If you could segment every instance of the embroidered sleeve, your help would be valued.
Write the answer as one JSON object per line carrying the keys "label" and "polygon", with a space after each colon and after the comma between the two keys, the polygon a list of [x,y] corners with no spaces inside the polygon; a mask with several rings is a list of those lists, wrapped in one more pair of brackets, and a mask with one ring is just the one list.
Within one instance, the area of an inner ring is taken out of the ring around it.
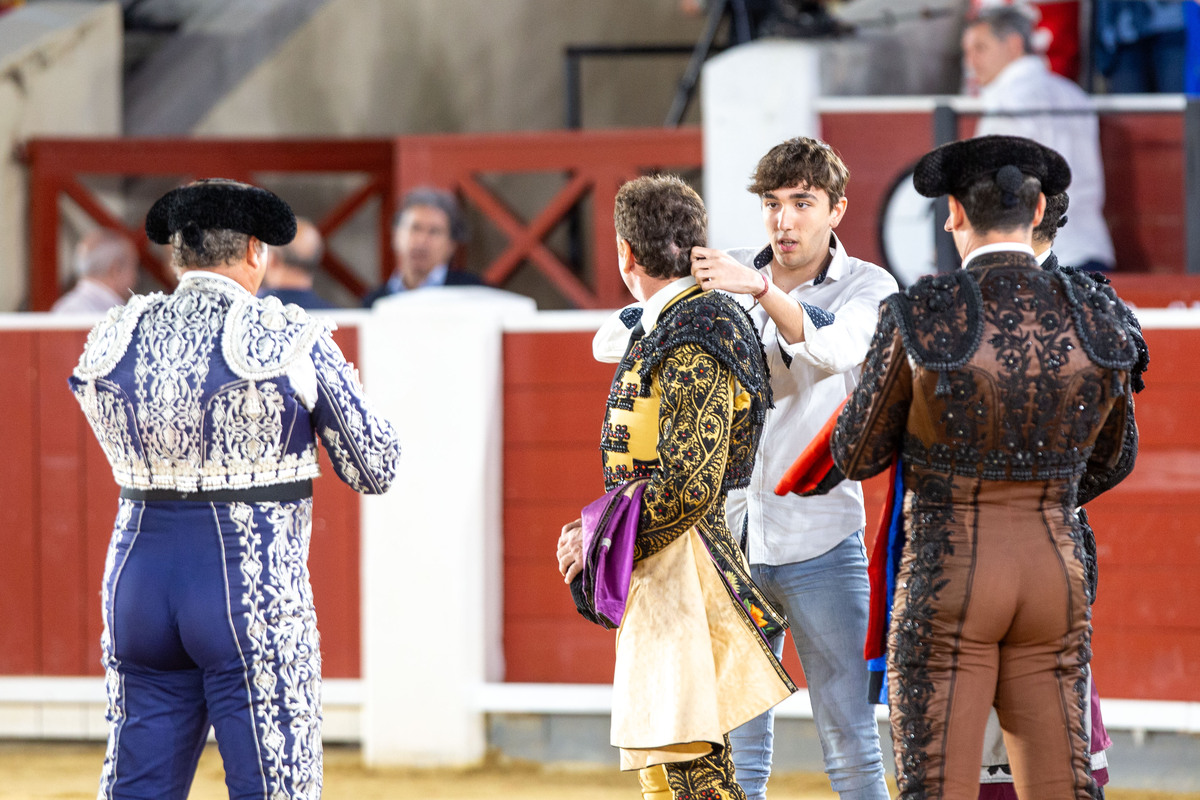
{"label": "embroidered sleeve", "polygon": [[312,412],[314,425],[331,457],[332,464],[339,477],[357,491],[369,494],[380,494],[387,490],[395,475],[400,446],[390,423],[374,413],[351,366],[347,362],[330,335],[326,332],[316,343],[311,352],[317,380],[317,401]]}
{"label": "embroidered sleeve", "polygon": [[805,314],[805,339],[791,345],[779,337],[778,344],[789,366],[795,359],[833,374],[844,373],[860,365],[866,356],[878,317],[880,303],[898,290],[895,280],[883,270],[878,270],[878,275],[873,271],[861,279],[865,282],[846,301],[835,309],[826,309],[804,302],[800,302]]}
{"label": "embroidered sleeve", "polygon": [[660,364],[661,403],[659,417],[659,465],[651,477],[644,494],[635,557],[640,560],[656,553],[703,519],[719,499],[729,454],[735,383],[730,373],[698,345],[686,344],[672,349]]}
{"label": "embroidered sleeve", "polygon": [[832,438],[832,452],[837,467],[851,480],[861,480],[877,474],[889,466],[895,453],[900,450],[912,397],[912,374],[900,333],[889,309],[886,304],[880,315],[880,321],[866,358],[860,382],[841,413]]}
{"label": "embroidered sleeve", "polygon": [[1086,472],[1080,481],[1077,500],[1077,504],[1081,506],[1120,483],[1133,470],[1138,448],[1138,432],[1134,415],[1131,386],[1126,382],[1124,390],[1118,397],[1102,427],[1087,464]]}

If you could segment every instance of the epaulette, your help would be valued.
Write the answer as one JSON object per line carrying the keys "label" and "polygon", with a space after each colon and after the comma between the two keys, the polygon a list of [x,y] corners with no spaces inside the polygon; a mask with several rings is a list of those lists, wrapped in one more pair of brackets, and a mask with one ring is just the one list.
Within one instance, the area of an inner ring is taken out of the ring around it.
{"label": "epaulette", "polygon": [[1060,270],[1054,273],[1060,277],[1082,347],[1093,362],[1108,369],[1131,370],[1139,363],[1138,350],[1127,319],[1129,313],[1110,286],[1078,272],[1070,273]]}
{"label": "epaulette", "polygon": [[73,374],[81,380],[93,380],[109,374],[118,364],[128,348],[139,320],[150,306],[163,301],[166,296],[160,292],[147,295],[133,295],[126,304],[109,309],[104,319],[89,332],[83,352]]}
{"label": "epaulette", "polygon": [[952,273],[924,277],[902,292],[892,295],[884,301],[884,313],[891,315],[899,330],[907,353],[922,368],[940,373],[935,395],[949,394],[950,388],[947,373],[965,366],[977,350],[982,339],[982,297],[979,286],[973,276],[962,269]]}
{"label": "epaulette", "polygon": [[308,354],[318,338],[332,329],[331,324],[310,316],[297,304],[283,304],[276,296],[257,299],[248,296],[234,302],[226,318],[223,340],[223,355],[231,370],[240,377],[253,380],[266,380],[284,375],[297,359]]}
{"label": "epaulette", "polygon": [[[1145,387],[1143,375],[1149,368],[1149,355],[1140,324],[1134,312],[1126,305],[1121,302],[1122,315],[1134,344],[1136,355],[1135,363],[1130,370],[1131,387],[1135,393],[1141,392]],[[1052,251],[1042,267],[1048,271],[1056,270],[1066,275],[1084,275],[1099,286],[1110,287],[1112,282],[1103,273],[1094,271],[1086,272],[1072,266],[1060,264]],[[1113,294],[1113,298],[1120,302],[1114,290],[1109,289]]]}
{"label": "epaulette", "polygon": [[764,421],[766,410],[774,405],[764,350],[756,330],[745,310],[727,295],[717,292],[706,292],[682,300],[669,307],[642,341],[642,360],[639,373],[648,389],[650,375],[673,348],[689,343],[699,346],[729,369],[753,398],[752,408],[757,422]]}

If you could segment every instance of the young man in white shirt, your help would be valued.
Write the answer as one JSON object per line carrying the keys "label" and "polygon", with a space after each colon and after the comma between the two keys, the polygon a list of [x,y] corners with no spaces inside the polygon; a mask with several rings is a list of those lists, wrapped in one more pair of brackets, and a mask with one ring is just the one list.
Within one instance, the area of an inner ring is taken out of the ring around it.
{"label": "young man in white shirt", "polygon": [[[824,497],[775,496],[773,489],[780,477],[856,385],[877,321],[880,301],[898,289],[895,279],[882,268],[848,255],[833,231],[846,213],[848,170],[828,144],[809,138],[795,138],[776,146],[759,161],[749,191],[759,197],[769,245],[761,249],[718,250],[698,247],[692,249],[693,274],[703,288],[733,292],[745,300],[767,353],[775,406],[768,415],[751,482],[740,505],[730,498],[730,527],[747,552],[755,582],[774,605],[786,613],[806,678],[828,776],[842,800],[888,799],[874,708],[868,701],[868,671],[862,654],[867,625],[869,592],[863,536],[865,517],[861,485],[848,480]],[[764,797],[771,764],[773,716],[770,711],[730,734],[737,777],[750,800]],[[782,654],[782,635],[771,643]]]}

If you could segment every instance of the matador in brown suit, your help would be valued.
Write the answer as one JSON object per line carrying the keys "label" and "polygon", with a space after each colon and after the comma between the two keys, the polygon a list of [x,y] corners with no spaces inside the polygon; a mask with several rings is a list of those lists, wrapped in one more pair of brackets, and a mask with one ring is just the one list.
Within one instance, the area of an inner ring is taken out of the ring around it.
{"label": "matador in brown suit", "polygon": [[1130,473],[1138,446],[1129,373],[1137,355],[1122,305],[1109,288],[1086,277],[1040,270],[1029,247],[1031,228],[1042,218],[1046,195],[1063,191],[1071,180],[1068,166],[1055,151],[1019,137],[984,137],[942,146],[926,155],[915,168],[914,185],[926,197],[950,194],[947,227],[964,259],[961,271],[927,278],[885,301],[860,382],[838,421],[831,443],[835,462],[845,477],[862,480],[901,460],[905,535],[888,638],[889,702],[900,798],[974,798],[978,793],[979,764],[988,709],[994,705],[1004,732],[1019,797],[1045,799],[1094,797],[1084,716],[1091,633],[1082,530],[1074,510]]}

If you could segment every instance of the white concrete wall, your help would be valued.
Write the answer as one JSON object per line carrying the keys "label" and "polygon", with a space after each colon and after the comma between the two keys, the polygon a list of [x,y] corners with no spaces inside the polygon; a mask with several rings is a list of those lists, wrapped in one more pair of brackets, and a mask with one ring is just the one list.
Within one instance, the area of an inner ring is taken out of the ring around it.
{"label": "white concrete wall", "polygon": [[100,4],[88,2],[38,2],[0,16],[0,311],[17,310],[26,302],[28,287],[28,171],[17,155],[21,144],[34,135],[111,136],[120,134],[122,34],[120,4],[113,2]]}
{"label": "white concrete wall", "polygon": [[767,243],[758,200],[746,191],[757,162],[770,148],[787,139],[799,136],[820,137],[816,104],[820,94],[821,64],[825,46],[801,41],[764,40],[731,49],[707,62],[703,71],[704,195],[709,217],[709,244],[717,248],[760,246]]}
{"label": "white concrete wall", "polygon": [[[193,131],[200,135],[381,135],[557,129],[563,125],[563,49],[567,44],[695,42],[702,22],[679,14],[675,0],[424,0],[331,0],[269,60],[253,71]],[[584,66],[584,123],[589,127],[662,125],[685,58],[587,60]]]}
{"label": "white concrete wall", "polygon": [[484,719],[474,695],[485,682],[502,680],[502,487],[503,327],[507,319],[534,315],[536,309],[531,299],[489,288],[445,288],[396,295],[376,303],[364,330],[361,351],[367,390],[374,403],[396,426],[403,450],[395,482],[386,495],[364,498],[362,535],[363,753],[367,764],[464,765],[481,761],[486,747]]}

